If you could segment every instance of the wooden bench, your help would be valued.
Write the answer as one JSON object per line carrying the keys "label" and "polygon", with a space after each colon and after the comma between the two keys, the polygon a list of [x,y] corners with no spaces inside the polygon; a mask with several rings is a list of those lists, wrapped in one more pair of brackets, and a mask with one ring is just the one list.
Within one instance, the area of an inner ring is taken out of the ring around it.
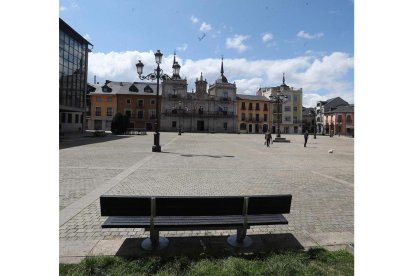
{"label": "wooden bench", "polygon": [[168,239],[159,236],[159,231],[207,230],[230,229],[237,229],[237,235],[228,236],[227,242],[231,245],[237,247],[249,247],[252,243],[251,237],[246,236],[246,231],[253,225],[269,225],[288,224],[287,220],[282,214],[290,213],[292,195],[270,195],[248,196],[220,196],[200,197],[182,196],[178,197],[170,196],[159,196],[155,197],[145,196],[110,196],[104,195],[100,197],[101,216],[108,216],[101,228],[145,228],[146,231],[150,231],[150,238],[145,239],[141,245],[144,250],[156,250],[164,248],[168,245]]}

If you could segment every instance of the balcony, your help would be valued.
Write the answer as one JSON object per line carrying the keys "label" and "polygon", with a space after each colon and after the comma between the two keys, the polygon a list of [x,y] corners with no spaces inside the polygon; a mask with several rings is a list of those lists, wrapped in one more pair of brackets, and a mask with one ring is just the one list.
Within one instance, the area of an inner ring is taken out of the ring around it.
{"label": "balcony", "polygon": [[175,94],[168,94],[168,99],[173,100],[182,99],[181,95]]}
{"label": "balcony", "polygon": [[229,102],[231,101],[231,98],[229,97],[220,97],[219,101],[220,99],[220,101]]}
{"label": "balcony", "polygon": [[234,118],[235,114],[232,112],[215,112],[201,111],[203,112],[196,111],[192,111],[178,110],[178,112],[174,112],[173,110],[167,110],[161,114],[172,117],[205,117],[224,118]]}

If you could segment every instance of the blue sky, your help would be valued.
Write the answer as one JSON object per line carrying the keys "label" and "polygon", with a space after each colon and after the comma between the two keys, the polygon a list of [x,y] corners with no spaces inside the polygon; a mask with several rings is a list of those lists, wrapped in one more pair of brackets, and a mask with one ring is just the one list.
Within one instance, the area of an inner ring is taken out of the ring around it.
{"label": "blue sky", "polygon": [[287,84],[296,88],[303,88],[303,101],[305,106],[313,106],[317,100],[339,96],[352,103],[354,96],[354,4],[352,0],[320,1],[283,0],[279,1],[249,1],[245,0],[233,1],[202,0],[188,1],[181,0],[171,1],[65,1],[60,1],[59,16],[94,45],[89,62],[89,82],[93,82],[94,76],[100,81],[108,80],[121,81],[137,81],[135,63],[140,59],[145,64],[144,73],[149,73],[155,66],[153,54],[158,48],[165,55],[161,67],[167,73],[171,73],[172,59],[175,50],[181,66],[181,77],[187,77],[190,91],[194,86],[195,79],[202,71],[210,85],[219,76],[221,57],[223,55],[225,75],[230,82],[236,82],[239,94],[254,94],[259,87],[279,85],[285,72]]}

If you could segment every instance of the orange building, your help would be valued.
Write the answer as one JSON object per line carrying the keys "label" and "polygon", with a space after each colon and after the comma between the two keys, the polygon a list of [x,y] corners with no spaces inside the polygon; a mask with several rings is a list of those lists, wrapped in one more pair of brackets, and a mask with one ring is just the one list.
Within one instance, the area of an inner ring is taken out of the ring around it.
{"label": "orange building", "polygon": [[117,82],[107,81],[103,86],[97,85],[92,85],[95,89],[95,91],[90,93],[91,107],[91,115],[88,119],[88,128],[98,130],[98,129],[111,130],[111,124],[113,116],[118,112],[129,117],[130,119],[130,128],[144,128],[148,130],[156,129],[154,125],[156,118],[156,83],[132,82]]}
{"label": "orange building", "polygon": [[248,95],[236,94],[237,102],[237,131],[240,133],[265,133],[269,129],[269,125],[271,125],[271,110],[272,106],[270,100],[263,96]]}

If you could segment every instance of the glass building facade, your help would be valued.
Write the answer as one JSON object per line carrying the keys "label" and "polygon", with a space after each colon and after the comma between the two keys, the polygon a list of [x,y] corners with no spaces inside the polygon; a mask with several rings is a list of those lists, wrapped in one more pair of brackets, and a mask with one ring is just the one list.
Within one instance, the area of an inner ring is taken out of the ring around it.
{"label": "glass building facade", "polygon": [[[67,132],[82,131],[84,128],[84,121],[86,108],[87,75],[89,46],[91,44],[61,19],[59,19],[59,98],[60,132]],[[70,118],[79,118],[78,120],[68,119]]]}

